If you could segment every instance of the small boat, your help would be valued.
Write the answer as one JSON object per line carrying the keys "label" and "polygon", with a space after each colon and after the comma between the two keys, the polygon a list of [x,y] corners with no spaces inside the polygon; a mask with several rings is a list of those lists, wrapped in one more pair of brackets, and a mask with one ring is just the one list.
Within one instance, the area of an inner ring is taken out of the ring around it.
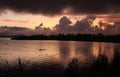
{"label": "small boat", "polygon": [[39,49],[39,51],[45,51],[45,49]]}
{"label": "small boat", "polygon": [[7,45],[8,45],[8,43],[4,43]]}

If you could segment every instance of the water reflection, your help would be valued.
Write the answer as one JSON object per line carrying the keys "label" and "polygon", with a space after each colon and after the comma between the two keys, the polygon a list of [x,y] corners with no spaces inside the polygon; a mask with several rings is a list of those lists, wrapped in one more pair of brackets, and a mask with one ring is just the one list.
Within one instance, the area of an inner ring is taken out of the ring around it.
{"label": "water reflection", "polygon": [[114,50],[115,48],[114,47],[115,43],[101,43],[103,42],[99,43],[95,42],[93,44],[93,49],[92,54],[93,52],[94,57],[96,57],[100,54],[105,54],[108,58],[110,61],[112,57],[113,59]]}
{"label": "water reflection", "polygon": [[83,42],[79,42],[71,41],[67,42],[69,41],[60,41],[59,44],[59,54],[60,58],[63,63],[63,64],[67,64],[71,59],[75,58],[79,59],[79,60],[81,63],[88,59],[89,62],[91,58],[92,60],[93,57],[91,52],[89,51],[92,51],[91,46],[92,48],[92,43],[88,43],[87,41],[87,43]]}
{"label": "water reflection", "polygon": [[115,43],[117,44],[113,44],[114,49],[118,49],[120,52],[120,43]]}
{"label": "water reflection", "polygon": [[[111,43],[95,42],[88,42],[72,41],[26,41],[28,40],[24,41],[10,40],[6,40],[2,39],[1,41],[0,39],[0,60],[7,60],[11,61],[17,59],[19,57],[23,58],[27,60],[30,60],[34,62],[41,62],[48,61],[53,62],[53,61],[61,63],[64,65],[67,65],[71,59],[75,58],[79,59],[80,63],[89,62],[89,63],[93,61],[99,54],[105,54],[108,58],[110,61],[112,58],[114,53],[114,49],[117,48],[119,48],[120,50],[120,44],[118,43]],[[39,51],[39,49],[46,49],[43,51]]]}
{"label": "water reflection", "polygon": [[91,53],[92,49],[92,44],[94,43],[88,42],[79,42],[81,43],[76,43],[76,47],[75,45],[76,49],[75,52],[76,57],[82,61],[82,62],[87,61],[91,62],[92,59],[93,61],[93,54]]}
{"label": "water reflection", "polygon": [[67,61],[69,60],[71,55],[70,56],[71,51],[70,46],[70,42],[61,41],[63,42],[59,42],[59,50],[58,50],[59,52],[59,56],[62,63],[63,64],[68,64],[65,62],[69,62]]}

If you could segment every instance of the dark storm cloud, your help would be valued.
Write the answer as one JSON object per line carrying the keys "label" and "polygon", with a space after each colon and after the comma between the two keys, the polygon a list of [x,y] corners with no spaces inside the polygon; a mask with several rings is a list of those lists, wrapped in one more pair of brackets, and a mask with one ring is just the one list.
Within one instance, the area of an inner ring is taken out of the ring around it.
{"label": "dark storm cloud", "polygon": [[[64,16],[65,17],[63,17],[59,20],[59,24],[56,25],[55,28],[54,32],[57,33],[61,33],[65,34],[70,33],[77,34],[75,33],[90,34],[96,34],[100,33],[105,34],[120,34],[120,22],[114,22],[114,24],[104,23],[101,21],[97,23],[99,24],[93,27],[92,25],[95,20],[97,16],[86,16],[86,18],[84,18],[81,20],[76,21],[76,23],[71,25],[71,23],[70,19]],[[106,28],[103,30],[102,27]]]}
{"label": "dark storm cloud", "polygon": [[51,15],[60,14],[62,13],[64,9],[68,8],[72,9],[69,12],[73,14],[85,13],[89,14],[87,13],[93,13],[91,14],[96,13],[94,14],[99,13],[97,14],[101,13],[99,14],[104,13],[116,13],[120,12],[119,7],[120,9],[120,1],[118,0],[0,0],[0,12],[2,12],[7,9],[12,10],[19,13],[26,13],[39,14],[39,13],[47,15]]}
{"label": "dark storm cloud", "polygon": [[7,9],[12,10],[19,13],[19,12],[26,13],[31,13],[35,14],[39,13],[44,14],[50,14],[51,15],[59,13],[63,10],[66,5],[66,1],[58,0],[0,0],[0,9],[1,11]]}
{"label": "dark storm cloud", "polygon": [[[84,18],[80,20],[78,20],[73,24],[69,18],[65,16],[64,16],[62,17],[61,17],[58,24],[57,23],[53,30],[52,30],[49,28],[44,27],[44,24],[42,23],[38,26],[35,27],[35,29],[31,29],[23,27],[13,27],[1,26],[0,29],[0,36],[7,35],[5,36],[10,35],[38,35],[42,34],[47,35],[56,34],[63,33],[61,34],[66,34],[70,33],[75,34],[79,33],[84,34],[96,34],[101,33],[106,35],[115,34],[120,34],[120,20],[119,22],[115,22],[112,24],[107,23],[105,22],[99,21],[98,24],[99,25],[93,26],[92,27],[93,23],[97,17],[95,16],[87,16]],[[104,26],[104,30],[102,29]]]}
{"label": "dark storm cloud", "polygon": [[60,24],[58,24],[54,27],[55,31],[55,33],[67,33],[71,32],[71,28],[70,24],[72,23],[69,18],[66,17],[66,16],[62,16],[64,17],[60,18],[59,23]]}
{"label": "dark storm cloud", "polygon": [[94,14],[99,13],[97,14],[102,13],[108,13],[106,14],[110,13],[113,13],[120,12],[119,8],[120,6],[120,1],[118,0],[70,0],[71,2],[70,1],[70,5],[73,9],[73,12],[78,13],[96,13]]}
{"label": "dark storm cloud", "polygon": [[59,20],[59,24],[58,24],[54,27],[55,29],[55,33],[65,33],[63,34],[71,33],[75,33],[73,34],[80,33],[87,33],[88,34],[89,32],[90,34],[93,29],[92,27],[91,27],[93,22],[96,18],[96,16],[85,16],[87,17],[81,20],[76,21],[76,23],[72,25],[70,24],[72,23],[69,18],[68,18],[65,16],[64,16]]}
{"label": "dark storm cloud", "polygon": [[[111,34],[113,35],[116,34],[120,34],[120,22],[116,22],[113,24],[106,23],[100,22],[99,27],[101,25],[105,27],[105,29],[104,30],[100,30],[102,31],[98,33],[109,34],[107,35]],[[99,30],[95,29],[97,33],[97,31]],[[99,28],[98,27],[98,29],[99,29]]]}

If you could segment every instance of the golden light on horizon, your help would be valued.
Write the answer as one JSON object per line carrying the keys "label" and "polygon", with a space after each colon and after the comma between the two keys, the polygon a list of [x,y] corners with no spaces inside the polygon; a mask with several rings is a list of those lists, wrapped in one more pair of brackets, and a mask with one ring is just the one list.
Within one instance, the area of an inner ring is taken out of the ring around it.
{"label": "golden light on horizon", "polygon": [[37,26],[41,23],[45,24],[44,25],[44,27],[48,27],[51,28],[57,24],[59,20],[60,17],[52,17],[40,15],[25,14],[17,14],[10,11],[7,12],[9,13],[2,14],[0,18],[0,25],[3,26],[14,26],[25,27],[33,29],[36,27],[34,26]]}
{"label": "golden light on horizon", "polygon": [[[7,13],[5,13],[1,14],[0,21],[0,26],[12,26],[10,27],[14,26],[19,27],[24,27],[28,28],[35,29],[36,26],[39,26],[40,23],[43,23],[43,27],[49,27],[51,29],[55,26],[57,25],[55,24],[59,24],[60,17],[61,19],[64,15],[65,16],[71,21],[72,21],[71,26],[75,24],[77,20],[78,21],[79,21],[85,18],[86,17],[88,16],[86,15],[75,15],[69,14],[70,10],[70,8],[65,8],[67,9],[64,9],[62,14],[57,15],[53,16],[47,16],[39,14],[33,14],[35,15],[31,14],[18,14],[11,11],[7,11]],[[93,23],[93,26],[98,26],[99,28],[99,23],[101,20],[104,24],[105,23],[113,25],[115,23],[113,22],[118,22],[120,20],[119,17],[118,17],[111,19],[110,20],[109,15],[96,15],[96,18]],[[102,28],[104,31],[105,27],[104,26],[100,28]]]}

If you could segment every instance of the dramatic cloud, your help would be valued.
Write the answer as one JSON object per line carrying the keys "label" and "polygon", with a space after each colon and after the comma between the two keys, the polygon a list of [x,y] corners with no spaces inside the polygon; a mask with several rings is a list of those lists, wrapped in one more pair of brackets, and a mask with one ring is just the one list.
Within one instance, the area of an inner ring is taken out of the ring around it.
{"label": "dramatic cloud", "polygon": [[99,21],[98,24],[99,25],[93,26],[93,22],[97,19],[97,16],[87,16],[81,20],[76,21],[76,22],[74,25],[68,17],[64,16],[61,18],[60,18],[59,22],[53,29],[52,31],[50,28],[48,28],[44,27],[44,24],[42,23],[38,26],[36,26],[34,30],[28,29],[30,28],[18,27],[10,27],[4,26],[0,27],[0,36],[15,35],[37,35],[44,34],[46,35],[57,34],[61,33],[66,34],[70,33],[75,34],[79,33],[84,34],[96,34],[101,33],[107,35],[120,34],[120,22],[115,22],[112,24],[107,23],[105,22]]}
{"label": "dramatic cloud", "polygon": [[44,26],[42,22],[40,25],[35,27],[34,34],[37,35],[43,34],[48,35],[52,34],[52,30],[50,28],[42,27]]}
{"label": "dramatic cloud", "polygon": [[1,12],[7,9],[8,10],[12,10],[19,13],[26,13],[39,14],[37,13],[53,15],[59,13],[61,13],[64,8],[66,5],[66,1],[60,0],[0,0],[0,8]]}
{"label": "dramatic cloud", "polygon": [[63,17],[59,20],[59,24],[58,24],[53,28],[55,29],[55,33],[70,33],[71,32],[71,28],[70,24],[73,23],[65,16]]}
{"label": "dramatic cloud", "polygon": [[[95,14],[98,13],[96,14],[106,13],[104,14],[108,13],[106,14],[111,13],[116,13],[120,12],[120,1],[118,0],[0,0],[0,12],[3,12],[5,10],[12,10],[19,13],[27,13],[38,14],[40,13],[45,15],[49,15],[62,14],[62,13],[66,14],[69,13],[75,14],[84,13],[82,14],[86,13],[88,14],[89,13]],[[67,13],[66,11],[66,13],[64,13],[64,11],[66,8]]]}
{"label": "dramatic cloud", "polygon": [[59,22],[59,24],[58,24],[53,28],[55,28],[55,32],[58,33],[66,33],[64,34],[71,33],[90,33],[92,24],[96,17],[97,16],[88,16],[85,18],[81,20],[76,21],[76,23],[72,25],[69,24],[73,23],[69,20],[71,19],[69,19],[65,16],[61,18]]}
{"label": "dramatic cloud", "polygon": [[106,28],[99,33],[108,34],[112,34],[112,35],[116,34],[120,34],[120,22],[116,22],[112,25],[107,23],[102,23],[101,21],[102,27]]}
{"label": "dramatic cloud", "polygon": [[[72,25],[71,26],[71,22],[70,19],[64,16],[64,17],[61,18],[59,22],[59,24],[58,24],[53,28],[55,28],[54,32],[57,33],[62,33],[67,34],[68,33],[72,33],[77,34],[75,33],[90,34],[96,34],[100,33],[105,34],[120,34],[120,22],[113,22],[113,24],[105,23],[101,21],[98,22],[98,25],[94,26],[93,27],[93,22],[94,22],[96,18],[97,20],[97,16],[88,16],[85,18],[81,20],[76,21],[76,23]],[[112,16],[107,16],[109,17],[105,17],[108,19]],[[103,21],[105,21],[104,19]]]}
{"label": "dramatic cloud", "polygon": [[73,29],[72,27],[73,32],[78,33],[86,33],[90,32],[91,28],[92,25],[94,20],[95,20],[96,17],[94,16],[87,16],[86,18],[76,22],[73,26]]}

